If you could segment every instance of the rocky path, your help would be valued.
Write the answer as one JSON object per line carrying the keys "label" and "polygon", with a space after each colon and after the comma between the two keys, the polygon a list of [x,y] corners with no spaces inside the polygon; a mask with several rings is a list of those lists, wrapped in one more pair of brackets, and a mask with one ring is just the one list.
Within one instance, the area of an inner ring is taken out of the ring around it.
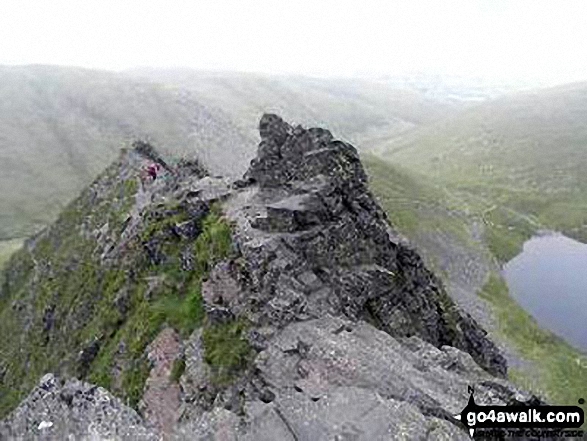
{"label": "rocky path", "polygon": [[165,328],[159,334],[147,350],[149,359],[153,365],[146,383],[143,397],[139,406],[145,419],[157,429],[164,439],[168,438],[178,420],[181,403],[181,392],[178,380],[171,377],[174,364],[180,357],[182,353],[181,337],[171,328]]}

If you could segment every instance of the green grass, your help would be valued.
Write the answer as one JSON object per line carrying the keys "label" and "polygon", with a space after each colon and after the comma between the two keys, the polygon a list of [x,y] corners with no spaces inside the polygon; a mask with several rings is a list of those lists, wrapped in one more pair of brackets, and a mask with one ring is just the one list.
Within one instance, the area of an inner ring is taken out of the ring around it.
{"label": "green grass", "polygon": [[390,164],[374,156],[365,154],[361,156],[369,178],[369,186],[386,212],[393,226],[408,237],[417,233],[433,233],[439,231],[449,233],[464,243],[470,243],[468,231],[462,218],[450,212],[457,212],[459,208],[449,194],[439,188],[435,188],[411,173],[395,165]]}
{"label": "green grass", "polygon": [[154,304],[152,308],[153,315],[161,318],[161,320],[178,331],[183,337],[187,337],[194,330],[196,326],[200,325],[205,315],[200,290],[201,279],[196,282],[192,282],[192,286],[187,287],[187,293],[183,296],[171,293],[166,295]]}
{"label": "green grass", "polygon": [[[533,362],[537,368],[537,372],[515,371],[511,372],[510,378],[522,387],[542,394],[553,403],[564,405],[578,405],[578,399],[587,397],[587,356],[576,350],[562,340],[551,333],[539,327],[534,318],[516,303],[509,295],[507,286],[501,277],[493,273],[487,283],[480,292],[480,296],[489,301],[498,318],[500,334],[518,350],[523,357]],[[587,412],[587,405],[582,405],[583,410]]]}
{"label": "green grass", "polygon": [[[164,265],[146,271],[145,276],[163,276],[163,282],[159,289],[154,292],[152,301],[145,300],[143,293],[146,287],[144,283],[137,286],[136,306],[134,315],[128,318],[110,344],[101,352],[90,373],[90,379],[96,383],[111,388],[113,379],[106,373],[111,372],[118,348],[121,343],[127,344],[130,367],[122,373],[122,392],[124,397],[131,406],[137,405],[142,393],[142,388],[149,372],[146,366],[145,349],[164,325],[173,327],[182,337],[186,338],[198,327],[202,325],[205,315],[201,293],[201,286],[209,271],[217,262],[227,257],[231,250],[231,228],[222,217],[218,206],[213,206],[210,213],[202,220],[202,231],[190,248],[194,252],[195,268],[190,271],[181,271],[180,264],[181,248],[168,241],[165,245],[167,255],[170,260]],[[165,217],[158,221],[159,228],[148,227],[151,236],[163,233],[171,224]],[[103,317],[97,319],[100,324],[107,320]]]}
{"label": "green grass", "polygon": [[518,214],[505,208],[500,207],[496,207],[489,212],[484,213],[483,217],[485,225],[485,240],[490,251],[497,259],[500,263],[506,263],[517,255],[522,251],[524,242],[531,238],[536,233],[536,226]]}
{"label": "green grass", "polygon": [[237,319],[231,322],[213,325],[205,327],[202,336],[205,353],[205,360],[210,366],[212,370],[214,383],[220,386],[230,383],[241,370],[245,368],[251,359],[252,349],[249,344],[244,335],[247,329],[247,324],[241,319]]}
{"label": "green grass", "polygon": [[[107,188],[101,199],[91,202],[91,190],[87,190],[64,209],[54,224],[34,240],[31,250],[21,249],[14,254],[7,265],[3,287],[3,300],[0,305],[0,363],[8,369],[0,389],[0,414],[5,415],[43,374],[66,366],[70,372],[86,376],[86,367],[77,362],[77,354],[90,343],[99,341],[103,347],[126,319],[114,305],[116,297],[127,282],[127,267],[124,262],[114,268],[102,265],[96,253],[96,243],[89,234],[79,234],[83,223],[88,231],[108,223],[114,231],[120,226],[124,214],[128,214],[134,200],[134,183],[122,181],[114,171],[119,165],[115,164],[94,182]],[[27,306],[19,311],[6,306],[11,303]]]}
{"label": "green grass", "polygon": [[[587,83],[558,87],[530,93],[522,93],[487,102],[414,130],[395,140],[388,140],[380,147],[385,158],[408,169],[430,182],[447,187],[452,192],[462,192],[469,202],[485,201],[488,207],[495,205],[531,219],[534,227],[556,230],[583,242],[587,242],[587,179],[584,171],[587,167],[587,124],[584,117],[587,107]],[[512,256],[516,250],[511,245],[521,238],[500,240],[499,235],[490,233],[489,239],[497,256],[502,260]]]}
{"label": "green grass", "polygon": [[509,231],[501,225],[496,225],[492,226],[486,226],[485,237],[489,249],[492,254],[500,263],[506,263],[517,255],[522,251],[524,240],[529,238],[531,236],[523,236],[514,232]]}
{"label": "green grass", "polygon": [[183,358],[179,358],[174,361],[171,372],[170,377],[170,379],[174,382],[178,383],[179,382],[181,377],[185,371],[186,366],[185,359]]}

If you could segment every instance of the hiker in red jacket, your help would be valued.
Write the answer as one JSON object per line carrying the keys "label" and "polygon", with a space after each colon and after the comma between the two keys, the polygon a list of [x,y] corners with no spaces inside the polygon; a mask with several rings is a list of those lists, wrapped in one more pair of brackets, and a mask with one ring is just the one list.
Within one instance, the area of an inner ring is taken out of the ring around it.
{"label": "hiker in red jacket", "polygon": [[161,168],[162,167],[158,164],[156,163],[152,163],[145,168],[144,168],[141,174],[141,182],[144,189],[145,182],[148,182],[149,178],[154,182],[156,179]]}
{"label": "hiker in red jacket", "polygon": [[161,167],[160,165],[156,163],[153,163],[148,166],[147,171],[148,174],[152,179],[154,181],[156,180],[159,170],[160,172]]}

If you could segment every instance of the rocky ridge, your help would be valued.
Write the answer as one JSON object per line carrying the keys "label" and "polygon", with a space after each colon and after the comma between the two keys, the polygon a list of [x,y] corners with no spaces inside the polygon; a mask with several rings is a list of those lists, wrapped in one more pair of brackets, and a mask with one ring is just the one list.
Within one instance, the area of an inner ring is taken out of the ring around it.
{"label": "rocky ridge", "polygon": [[[81,405],[49,405],[55,394],[44,398],[45,379],[0,426],[0,434],[57,440],[67,420],[76,420],[69,433],[78,438],[148,439],[161,436],[167,439],[286,440],[470,439],[454,416],[468,403],[468,386],[475,387],[477,403],[499,404],[530,399],[506,381],[507,369],[505,360],[480,326],[450,300],[439,280],[426,268],[419,255],[398,237],[368,190],[367,180],[357,152],[351,145],[335,140],[328,130],[293,127],[274,115],[263,115],[260,124],[261,141],[257,155],[242,180],[234,182],[187,171],[177,175],[173,182],[140,197],[141,208],[135,207],[119,238],[128,241],[145,228],[145,212],[160,199],[175,200],[198,219],[214,204],[219,205],[232,230],[231,254],[212,267],[200,290],[207,320],[180,344],[174,343],[183,368],[178,375],[180,388],[174,427],[156,423],[162,415],[154,415],[147,398],[142,404],[143,419],[108,394],[108,401],[121,412],[100,411],[103,400],[87,400]],[[174,234],[197,237],[203,230],[188,219],[171,225]],[[120,243],[104,245],[103,260],[117,262]],[[220,339],[230,355],[215,353],[210,347]],[[112,432],[97,432],[92,422],[98,417]],[[165,355],[165,375],[169,375],[172,355],[163,348],[159,351]],[[182,255],[185,271],[191,271],[193,256]],[[154,262],[163,259],[154,247],[149,255]],[[75,381],[73,387],[83,391],[93,386]],[[148,380],[142,397],[152,396],[153,390]]]}

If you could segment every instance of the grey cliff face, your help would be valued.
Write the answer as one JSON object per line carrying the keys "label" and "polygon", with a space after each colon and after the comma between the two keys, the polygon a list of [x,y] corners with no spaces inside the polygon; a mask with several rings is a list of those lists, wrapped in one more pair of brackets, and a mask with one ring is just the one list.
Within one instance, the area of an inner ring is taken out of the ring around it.
{"label": "grey cliff face", "polygon": [[[387,440],[391,439],[466,440],[470,436],[454,417],[468,403],[468,386],[475,387],[478,404],[503,404],[531,399],[507,382],[505,360],[477,322],[456,307],[437,278],[427,269],[419,255],[397,237],[367,186],[367,178],[356,150],[351,145],[335,140],[328,130],[292,127],[276,115],[263,115],[259,126],[261,138],[258,153],[242,180],[235,182],[207,176],[182,176],[167,196],[197,210],[216,201],[232,225],[233,254],[213,268],[201,291],[207,317],[205,327],[247,321],[246,339],[252,350],[249,363],[230,382],[218,383],[205,355],[205,329],[198,329],[181,344],[186,367],[179,379],[181,402],[174,427],[162,434],[146,413],[142,418],[104,391],[73,380],[63,386],[53,386],[49,394],[40,386],[0,425],[0,436],[11,433],[26,439],[57,439],[51,433],[64,433],[60,421],[73,418],[69,433],[76,439],[127,439],[129,427],[145,439],[212,440]],[[62,402],[61,389],[83,390],[79,398]],[[55,432],[38,433],[43,420],[54,422]],[[98,419],[110,432],[87,428]],[[181,231],[177,233],[197,235],[199,231]]]}
{"label": "grey cliff face", "polygon": [[[260,124],[261,141],[257,158],[253,160],[246,176],[251,184],[228,202],[227,215],[236,222],[235,240],[246,262],[251,282],[244,297],[235,299],[227,308],[249,310],[260,324],[282,327],[291,321],[341,315],[353,320],[364,320],[393,336],[402,337],[417,336],[437,347],[445,345],[453,346],[468,352],[477,362],[491,373],[503,376],[506,372],[505,360],[494,345],[470,316],[459,311],[447,295],[439,280],[425,267],[419,255],[405,245],[397,241],[384,213],[367,188],[367,179],[355,147],[335,140],[328,130],[293,128],[275,115],[263,115]],[[255,299],[255,306],[250,305],[251,299]]]}

